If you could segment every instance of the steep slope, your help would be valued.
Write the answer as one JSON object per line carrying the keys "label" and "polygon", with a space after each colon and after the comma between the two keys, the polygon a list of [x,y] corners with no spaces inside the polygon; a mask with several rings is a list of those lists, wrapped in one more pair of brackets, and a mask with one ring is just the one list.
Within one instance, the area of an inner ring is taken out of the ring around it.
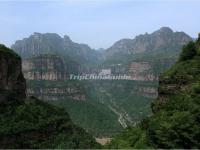
{"label": "steep slope", "polygon": [[16,54],[12,51],[11,51],[3,45],[0,45],[0,85],[0,104],[7,103],[9,103],[11,97],[18,97],[22,99],[26,97],[25,88],[26,90],[26,82],[23,76],[22,71],[21,62],[21,58]]}
{"label": "steep slope", "polygon": [[48,54],[47,54],[40,55],[23,60],[22,65],[23,72],[26,79],[31,80],[55,80],[55,81],[59,80],[63,80],[65,79],[66,71],[65,65],[63,59],[60,57],[56,55]]}
{"label": "steep slope", "polygon": [[154,76],[158,77],[160,73],[171,66],[171,65],[175,63],[181,51],[181,47],[185,44],[186,44],[190,41],[194,40],[189,36],[183,32],[173,32],[173,30],[167,27],[163,27],[158,30],[150,34],[145,33],[147,34],[137,36],[133,39],[124,39],[117,42],[112,46],[105,51],[106,58],[102,65],[114,65],[118,64],[125,65],[133,63],[131,62],[136,62],[140,63],[144,62],[149,63],[149,64],[153,70],[152,69]]}
{"label": "steep slope", "polygon": [[[107,67],[108,66],[116,66],[116,67],[120,65],[120,68],[126,68],[125,72],[132,76],[133,79],[139,82],[151,82],[156,85],[158,82],[158,78],[161,73],[175,63],[178,58],[182,46],[193,40],[188,35],[183,32],[173,32],[169,27],[163,27],[158,30],[150,34],[146,34],[137,36],[133,39],[127,39],[121,40],[105,51],[106,59],[102,65]],[[146,88],[144,87],[137,87],[140,88]]]}
{"label": "steep slope", "polygon": [[24,40],[19,40],[14,43],[11,47],[14,51],[18,53],[23,59],[31,57],[35,55],[46,54],[55,54],[61,56],[65,61],[69,68],[72,64],[74,66],[79,65],[95,63],[99,60],[99,53],[96,51],[91,49],[88,45],[75,43],[66,35],[62,38],[58,34],[52,33],[47,33],[43,34],[39,33],[34,33],[34,34],[27,38],[22,39]]}
{"label": "steep slope", "polygon": [[0,108],[0,148],[4,149],[13,148],[73,148],[99,148],[99,146],[92,137],[81,128],[74,125],[66,112],[54,106],[45,103],[35,98],[26,98],[25,92],[26,88],[26,84],[21,69],[21,61],[20,57],[11,50],[0,44],[0,67],[1,65],[0,78],[1,88],[0,93],[1,97]]}
{"label": "steep slope", "polygon": [[185,46],[184,46],[178,62],[174,65],[168,70],[160,76],[159,85],[159,95],[157,100],[152,103],[152,109],[154,113],[151,117],[144,120],[134,128],[129,128],[120,135],[115,138],[108,146],[110,148],[157,148],[172,149],[176,148],[187,149],[196,149],[200,148],[200,117],[200,100],[199,102],[200,94],[200,85],[199,87],[200,79],[200,40],[200,35],[196,42],[191,42]]}
{"label": "steep slope", "polygon": [[112,46],[106,50],[106,53],[107,57],[113,57],[113,55],[122,55],[133,54],[151,51],[152,52],[153,51],[171,49],[178,49],[183,45],[188,42],[192,40],[188,35],[183,32],[173,32],[170,28],[166,27],[163,27],[158,30],[150,34],[145,33],[147,34],[137,36],[133,39],[123,39],[117,42]]}

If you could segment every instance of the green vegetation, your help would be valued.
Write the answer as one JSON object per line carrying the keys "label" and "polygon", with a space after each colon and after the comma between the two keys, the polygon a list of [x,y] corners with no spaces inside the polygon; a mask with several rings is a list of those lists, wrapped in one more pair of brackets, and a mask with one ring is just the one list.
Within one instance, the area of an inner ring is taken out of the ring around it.
{"label": "green vegetation", "polygon": [[71,149],[78,148],[99,148],[99,146],[91,136],[82,129],[74,125],[71,121],[67,113],[63,110],[50,105],[38,100],[34,98],[31,98],[26,100],[23,104],[5,106],[1,106],[0,113],[0,147],[3,148],[73,148]]}
{"label": "green vegetation", "polygon": [[99,103],[100,104],[95,103],[78,101],[68,99],[66,100],[61,100],[49,102],[55,105],[65,109],[69,114],[75,124],[83,128],[88,132],[96,137],[109,136],[114,135],[117,133],[122,131],[122,128],[118,122],[118,120],[117,115],[116,115],[104,105]]}
{"label": "green vegetation", "polygon": [[189,42],[185,47],[184,45],[183,50],[180,56],[180,61],[183,61],[191,59],[195,56],[197,52],[195,48],[195,43],[194,42]]}
{"label": "green vegetation", "polygon": [[[181,48],[179,47],[171,47],[173,48],[161,49],[154,51],[149,51],[141,53],[129,55],[115,55],[106,60],[102,65],[105,66],[107,65],[120,64],[125,67],[130,66],[128,65],[132,62],[147,62],[151,65],[152,69],[152,71],[154,74],[159,76],[162,73],[176,62],[180,53]],[[156,81],[155,82],[156,84]]]}
{"label": "green vegetation", "polygon": [[[74,123],[83,128],[91,134],[97,137],[105,136],[108,137],[115,135],[122,131],[122,127],[118,120],[120,115],[114,112],[113,108],[123,115],[128,114],[131,120],[125,119],[127,124],[132,124],[139,121],[147,116],[149,116],[151,113],[150,105],[152,101],[152,98],[147,98],[141,95],[137,94],[137,87],[155,87],[158,85],[153,82],[119,81],[94,81],[77,81],[73,80],[63,81],[37,81],[35,80],[31,81],[27,81],[28,88],[37,92],[41,91],[38,89],[58,88],[65,89],[67,88],[78,89],[75,94],[67,92],[63,94],[57,93],[50,93],[40,94],[43,96],[56,96],[58,99],[57,101],[51,101],[50,103],[63,108],[69,113],[70,117]],[[74,100],[68,96],[85,95],[85,101],[78,100]],[[59,99],[61,95],[66,97],[64,99]],[[36,94],[39,95],[39,93]]]}
{"label": "green vegetation", "polygon": [[11,55],[15,57],[16,58],[20,59],[20,56],[16,53],[10,49],[8,48],[4,45],[0,44],[0,52],[4,52],[3,53]]}
{"label": "green vegetation", "polygon": [[109,64],[116,64],[120,63],[123,64],[127,64],[132,61],[140,61],[155,62],[163,60],[169,60],[174,61],[178,56],[180,52],[181,48],[182,47],[171,47],[173,48],[161,49],[153,51],[149,51],[141,53],[138,53],[130,55],[115,55],[112,57],[111,57],[104,62],[104,65]]}
{"label": "green vegetation", "polygon": [[[144,97],[140,95],[136,95],[132,90],[135,85],[136,87],[136,82],[124,81],[83,81],[79,82],[75,82],[80,83],[86,96],[86,101],[76,101],[66,98],[66,100],[58,101],[52,101],[51,103],[66,109],[69,113],[69,114],[73,121],[75,123],[86,130],[93,135],[98,137],[105,136],[109,137],[117,134],[122,131],[122,127],[118,121],[119,115],[114,112],[113,109],[122,114],[126,113],[131,117],[131,121],[126,119],[126,123],[131,125],[132,123],[137,122],[147,116],[151,114],[150,105],[153,99]],[[148,86],[152,84],[144,83],[144,85]],[[142,84],[137,83],[138,87]]]}
{"label": "green vegetation", "polygon": [[196,149],[200,148],[200,106],[200,85],[199,87],[200,79],[200,57],[197,53],[200,47],[199,46],[200,44],[198,39],[196,43],[189,43],[188,45],[183,47],[183,51],[178,62],[174,65],[168,70],[160,77],[159,94],[159,98],[152,103],[152,109],[154,113],[152,116],[144,120],[135,127],[127,129],[121,134],[117,136],[113,139],[111,143],[106,146],[106,148],[159,148],[170,149],[177,148]]}

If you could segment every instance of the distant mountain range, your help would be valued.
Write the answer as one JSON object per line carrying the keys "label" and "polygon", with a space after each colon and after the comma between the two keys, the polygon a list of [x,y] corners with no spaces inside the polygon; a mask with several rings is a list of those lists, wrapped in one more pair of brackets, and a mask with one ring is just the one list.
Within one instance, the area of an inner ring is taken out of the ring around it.
{"label": "distant mountain range", "polygon": [[58,34],[54,33],[47,33],[43,34],[39,33],[35,33],[29,37],[22,40],[17,41],[10,47],[14,50],[23,58],[27,58],[36,55],[49,53],[53,54],[57,54],[70,60],[81,64],[96,63],[104,58],[108,59],[117,55],[130,55],[138,53],[155,51],[159,50],[174,49],[179,49],[185,44],[189,41],[194,40],[190,36],[183,32],[173,32],[173,30],[167,27],[163,27],[158,30],[150,34],[145,34],[137,36],[133,39],[122,39],[113,44],[111,47],[102,51],[98,51],[91,49],[88,45],[84,44],[80,44],[73,42],[66,34],[62,39]]}

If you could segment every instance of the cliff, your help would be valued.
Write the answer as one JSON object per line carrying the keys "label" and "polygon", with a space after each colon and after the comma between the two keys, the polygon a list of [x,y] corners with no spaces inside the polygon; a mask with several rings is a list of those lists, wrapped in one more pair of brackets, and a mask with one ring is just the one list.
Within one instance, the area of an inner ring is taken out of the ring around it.
{"label": "cliff", "polygon": [[152,64],[149,62],[143,62],[139,61],[141,62],[132,62],[129,64],[128,73],[131,77],[132,80],[141,81],[156,81],[158,80],[158,76],[156,73],[155,75],[153,71]]}
{"label": "cliff", "polygon": [[51,80],[27,80],[27,95],[30,96],[34,96],[45,101],[52,101],[65,100],[84,101],[86,100],[86,94],[84,89],[77,80],[77,82],[75,82],[68,80],[64,81],[64,80],[57,81]]}
{"label": "cliff", "polygon": [[25,94],[26,88],[26,83],[22,73],[21,66],[21,61],[20,57],[11,50],[0,44],[0,85],[1,83],[0,98],[0,149],[33,149],[58,148],[79,149],[83,148],[84,149],[99,148],[99,146],[92,137],[82,129],[73,124],[67,113],[61,109],[43,102],[33,97],[27,98]]}
{"label": "cliff", "polygon": [[59,56],[55,55],[45,54],[47,55],[41,55],[33,57],[32,58],[23,60],[22,66],[24,75],[26,79],[31,80],[63,80],[65,79],[66,69],[64,62]]}
{"label": "cliff", "polygon": [[100,56],[98,52],[90,48],[88,45],[84,44],[80,44],[73,42],[66,34],[64,37],[60,37],[58,34],[54,33],[44,33],[46,34],[38,33],[33,33],[32,35],[27,38],[25,38],[21,40],[16,41],[11,47],[14,51],[18,53],[23,59],[28,58],[29,58],[35,55],[37,56],[41,54],[55,54],[63,57],[66,64],[70,65],[72,62],[75,63],[83,65],[83,64],[94,63],[98,61]]}
{"label": "cliff", "polygon": [[4,46],[5,45],[0,45],[0,87],[0,104],[4,103],[8,103],[12,100],[11,97],[15,97],[15,101],[19,100],[22,101],[26,96],[26,82],[23,76],[21,66],[21,58],[15,53],[9,49]]}
{"label": "cliff", "polygon": [[65,65],[63,59],[57,55],[49,54],[40,54],[42,55],[34,56],[28,59],[24,59],[22,63],[22,69],[25,77],[27,81],[27,95],[30,96],[34,96],[45,101],[51,101],[62,100],[71,99],[79,101],[84,101],[85,99],[85,95],[83,91],[81,91],[80,86],[79,86],[75,84],[70,84],[70,80],[69,82],[65,81],[69,78],[69,74],[68,69]]}

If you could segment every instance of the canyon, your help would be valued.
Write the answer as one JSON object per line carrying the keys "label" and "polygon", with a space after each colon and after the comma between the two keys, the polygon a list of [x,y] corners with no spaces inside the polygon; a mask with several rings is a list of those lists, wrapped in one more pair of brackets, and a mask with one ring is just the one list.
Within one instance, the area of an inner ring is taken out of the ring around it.
{"label": "canyon", "polygon": [[[109,136],[117,133],[124,127],[135,124],[145,117],[151,115],[150,105],[153,99],[157,97],[158,78],[161,72],[170,67],[177,59],[182,46],[193,39],[183,32],[173,32],[170,28],[164,27],[152,33],[136,36],[135,39],[122,39],[106,50],[100,51],[93,50],[85,44],[79,44],[72,41],[68,36],[60,37],[59,35],[52,33],[40,34],[42,33],[35,33],[28,38],[17,41],[11,46],[18,54],[22,56],[23,71],[24,75],[27,80],[27,95],[37,97],[66,109],[74,122],[85,129],[92,134],[96,136]],[[131,80],[111,81],[94,81],[96,80],[80,81],[77,80],[73,81],[69,80],[69,74],[76,74],[82,75],[87,74],[104,74],[107,73],[117,75],[126,75],[131,76]],[[95,116],[91,117],[91,110]],[[87,105],[87,111],[84,109]],[[98,117],[101,113],[101,119]],[[93,121],[89,124],[88,122]]]}

